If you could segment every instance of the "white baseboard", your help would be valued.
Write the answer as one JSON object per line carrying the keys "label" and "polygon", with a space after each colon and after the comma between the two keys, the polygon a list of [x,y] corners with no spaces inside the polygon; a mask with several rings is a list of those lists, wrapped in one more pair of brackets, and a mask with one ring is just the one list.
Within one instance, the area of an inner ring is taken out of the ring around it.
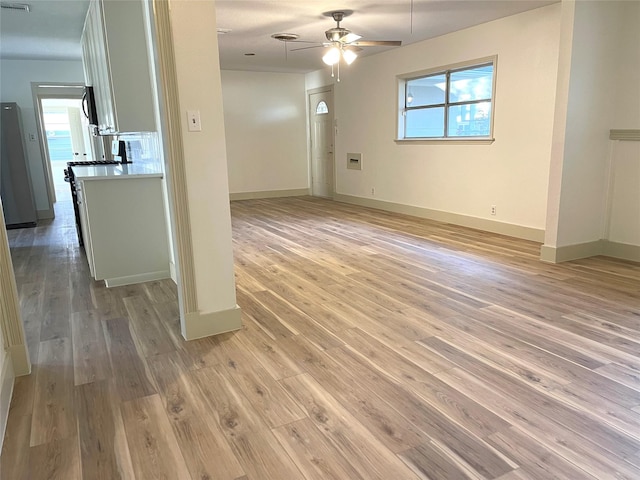
{"label": "white baseboard", "polygon": [[13,367],[11,356],[8,352],[5,351],[1,353],[4,355],[4,359],[2,371],[0,375],[0,451],[1,451],[6,429],[7,422],[15,377]]}
{"label": "white baseboard", "polygon": [[134,284],[157,280],[165,279],[171,277],[169,270],[162,270],[164,271],[149,272],[141,274],[105,279],[105,285],[108,287],[113,287]]}
{"label": "white baseboard", "polygon": [[555,247],[544,245],[541,248],[541,260],[552,263],[557,263],[585,258],[604,254],[603,253],[603,240],[598,240],[584,243]]}
{"label": "white baseboard", "polygon": [[419,207],[373,199],[335,193],[333,197],[335,201],[363,206],[398,213],[404,214],[481,230],[504,235],[539,242],[544,242],[544,230],[512,224],[476,217]]}
{"label": "white baseboard", "polygon": [[306,188],[302,189],[280,190],[263,191],[230,193],[230,201],[245,200],[251,199],[274,198],[297,196],[303,196],[310,195],[310,188]]}
{"label": "white baseboard", "polygon": [[545,245],[541,246],[541,260],[553,263],[557,263],[595,256],[602,255],[631,261],[640,262],[640,246],[626,244],[604,240],[595,241],[558,247],[553,247]]}
{"label": "white baseboard", "polygon": [[187,314],[182,328],[182,335],[187,340],[192,340],[242,329],[241,310],[237,305],[234,308],[217,312],[203,313],[191,313]]}
{"label": "white baseboard", "polygon": [[607,256],[636,262],[640,262],[640,245],[633,245],[603,240],[603,255]]}

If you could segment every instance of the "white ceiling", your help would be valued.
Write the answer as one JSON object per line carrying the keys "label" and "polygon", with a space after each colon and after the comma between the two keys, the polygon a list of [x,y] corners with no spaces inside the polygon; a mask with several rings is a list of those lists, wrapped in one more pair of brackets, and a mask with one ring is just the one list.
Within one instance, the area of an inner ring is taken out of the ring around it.
{"label": "white ceiling", "polygon": [[[321,48],[291,51],[295,48],[307,46],[301,43],[284,43],[270,37],[275,33],[296,33],[303,41],[321,42],[325,40],[324,31],[335,26],[333,19],[322,14],[336,10],[352,10],[353,14],[344,19],[342,26],[362,35],[363,40],[401,40],[405,45],[553,3],[560,0],[412,0],[307,0],[217,0],[217,28],[230,29],[230,33],[218,36],[221,67],[225,69],[294,72],[309,72],[323,67]],[[27,3],[32,6],[30,14],[3,9],[0,12],[0,58],[62,59],[81,58],[79,41],[89,0],[11,0],[11,3]],[[361,55],[373,54],[393,47],[367,47]]]}

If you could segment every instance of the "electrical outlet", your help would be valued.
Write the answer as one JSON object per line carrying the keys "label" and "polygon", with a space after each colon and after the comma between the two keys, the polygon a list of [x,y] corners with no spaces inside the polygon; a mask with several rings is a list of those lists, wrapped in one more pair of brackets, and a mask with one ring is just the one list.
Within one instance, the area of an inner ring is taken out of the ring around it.
{"label": "electrical outlet", "polygon": [[491,205],[491,215],[496,215],[496,205]]}

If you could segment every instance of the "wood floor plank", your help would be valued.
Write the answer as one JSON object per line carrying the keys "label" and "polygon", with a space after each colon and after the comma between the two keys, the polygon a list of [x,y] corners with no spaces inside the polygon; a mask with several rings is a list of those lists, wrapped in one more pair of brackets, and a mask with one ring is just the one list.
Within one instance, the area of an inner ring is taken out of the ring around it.
{"label": "wood floor plank", "polygon": [[314,345],[300,336],[282,342],[287,351],[296,358],[308,373],[353,416],[377,437],[379,441],[394,453],[405,450],[410,447],[429,441],[429,437],[422,432],[415,424],[401,415],[390,405],[383,401],[364,385],[360,383],[362,371],[356,367],[346,369],[332,359],[333,351],[323,352],[315,349]]}
{"label": "wood floor plank", "polygon": [[595,480],[595,477],[577,468],[571,463],[547,449],[535,443],[531,438],[514,427],[506,431],[498,432],[489,436],[488,442],[505,454],[511,456],[520,465],[524,467],[540,479]]}
{"label": "wood floor plank", "polygon": [[[629,463],[621,460],[614,455],[607,452],[601,445],[597,445],[568,430],[562,424],[549,419],[545,416],[531,410],[526,401],[515,401],[505,396],[495,384],[477,379],[462,369],[454,369],[437,375],[467,394],[472,396],[487,407],[491,406],[503,417],[523,431],[536,442],[547,449],[556,453],[596,478],[618,478],[631,480],[637,477],[640,473],[638,469]],[[519,448],[525,448],[517,444]]]}
{"label": "wood floor plank", "polygon": [[124,297],[123,301],[127,310],[131,325],[135,331],[137,339],[142,346],[143,354],[148,357],[162,353],[175,351],[176,347],[172,340],[163,323],[159,319],[152,306],[144,296],[140,295]]}
{"label": "wood floor plank", "polygon": [[32,447],[76,435],[76,418],[74,412],[73,389],[73,362],[71,341],[67,338],[59,338],[41,342],[38,355],[39,363],[36,375],[30,443]]}
{"label": "wood floor plank", "polygon": [[78,438],[74,436],[68,438],[53,440],[50,442],[35,446],[30,449],[30,467],[29,480],[66,480],[76,478],[81,478],[81,463]]}
{"label": "wood floor plank", "polygon": [[150,368],[159,387],[165,409],[192,478],[212,478],[233,480],[245,473],[233,453],[218,423],[217,416],[207,408],[199,397],[196,385],[189,378],[187,365],[178,351],[159,355],[150,359]]}
{"label": "wood floor plank", "polygon": [[500,389],[503,394],[517,401],[525,399],[529,408],[547,417],[588,440],[609,450],[615,455],[625,458],[632,455],[640,449],[640,443],[606,424],[599,423],[586,413],[574,409],[536,389],[521,383],[508,381],[508,374],[492,369],[480,368],[477,359],[457,349],[450,344],[434,337],[421,341],[421,343],[456,361],[460,367],[472,373],[476,373],[482,379]]}
{"label": "wood floor plank", "polygon": [[14,381],[14,385],[10,407],[10,416],[15,416],[20,417],[29,415],[30,416],[33,410],[33,404],[35,392],[37,373],[37,366],[32,366],[32,370],[30,375],[16,377]]}
{"label": "wood floor plank", "polygon": [[134,476],[128,444],[121,426],[120,412],[118,399],[114,395],[108,380],[103,380],[77,386],[75,390],[75,400],[78,418],[78,431],[82,463],[82,478],[110,479],[115,480],[133,478]]}
{"label": "wood floor plank", "polygon": [[8,418],[7,422],[0,464],[0,478],[4,479],[21,480],[29,480],[30,448],[31,425],[32,421],[31,415],[12,415]]}
{"label": "wood floor plank", "polygon": [[293,360],[286,350],[282,348],[281,344],[270,337],[261,329],[249,315],[243,315],[243,331],[237,335],[233,336],[233,340],[252,353],[258,360],[261,366],[265,368],[272,377],[277,380],[287,377],[296,375],[303,372],[302,368]]}
{"label": "wood floor plank", "polygon": [[304,414],[301,408],[285,391],[281,386],[258,362],[255,356],[237,347],[230,341],[226,345],[226,353],[223,365],[227,376],[239,389],[270,428],[281,426],[303,418]]}
{"label": "wood floor plank", "polygon": [[155,394],[123,402],[121,406],[122,417],[126,433],[134,471],[137,478],[148,478],[172,480],[177,479],[190,479],[190,474],[165,412],[159,395]]}
{"label": "wood floor plank", "polygon": [[307,339],[316,345],[321,349],[326,349],[343,344],[340,339],[327,330],[302,311],[298,309],[284,299],[268,291],[254,293],[253,296],[260,304],[274,314],[278,319],[282,323],[290,330],[297,334],[304,334]]}
{"label": "wood floor plank", "polygon": [[466,468],[466,465],[457,462],[448,456],[434,444],[429,443],[420,445],[400,453],[399,456],[420,478],[431,480],[468,479],[478,479],[483,478],[471,469]]}
{"label": "wood floor plank", "polygon": [[105,338],[110,359],[111,369],[119,398],[124,401],[142,397],[157,393],[150,379],[142,359],[132,338],[128,320],[124,318],[116,318],[104,321]]}
{"label": "wood floor plank", "polygon": [[46,292],[43,303],[44,318],[42,324],[40,339],[42,341],[58,338],[71,338],[71,331],[69,319],[71,311],[70,294],[69,289],[50,292]]}
{"label": "wood floor plank", "polygon": [[286,338],[298,333],[288,328],[279,320],[277,316],[255,299],[253,295],[238,288],[237,293],[237,300],[238,304],[247,314],[251,316],[262,329],[273,339],[280,338]]}
{"label": "wood floor plank", "polygon": [[417,478],[400,460],[387,449],[366,429],[358,422],[330,395],[308,374],[302,374],[297,376],[284,379],[281,382],[288,390],[306,409],[311,420],[337,447],[359,473],[365,478],[386,479],[384,478],[412,479]]}
{"label": "wood floor plank", "polygon": [[92,310],[72,313],[71,320],[73,355],[74,378],[75,386],[99,380],[104,380],[110,377],[110,371],[109,358],[104,337],[104,330],[99,312]]}
{"label": "wood floor plank", "polygon": [[226,436],[235,454],[243,468],[249,478],[282,478],[292,479],[303,478],[301,473],[290,458],[279,444],[258,413],[252,408],[250,403],[229,377],[222,365],[205,368],[191,372],[191,376],[206,399],[213,411],[217,412],[219,424]]}
{"label": "wood floor plank", "polygon": [[354,329],[343,332],[347,345],[350,351],[359,355],[380,372],[393,379],[399,384],[403,383],[434,407],[478,436],[483,437],[504,429],[508,428],[509,424],[487,409],[478,404],[429,373],[396,353],[359,329]]}
{"label": "wood floor plank", "polygon": [[[363,368],[359,356],[344,347],[332,352],[334,359],[348,369],[353,370],[359,369],[360,378],[365,379],[372,395],[377,395],[413,423],[430,437],[447,447],[460,463],[466,463],[480,475],[491,478],[504,474],[515,467],[510,460],[500,455],[485,443],[482,438],[474,434],[462,424],[456,422],[445,413],[439,410],[412,393],[408,388],[404,388],[378,373],[375,369],[368,367]],[[476,419],[467,419],[467,423],[481,423]]]}
{"label": "wood floor plank", "polygon": [[305,479],[312,480],[341,480],[345,479],[356,480],[365,480],[349,461],[333,443],[322,434],[310,419],[305,418],[272,430],[274,434],[287,453],[291,457],[303,474]]}

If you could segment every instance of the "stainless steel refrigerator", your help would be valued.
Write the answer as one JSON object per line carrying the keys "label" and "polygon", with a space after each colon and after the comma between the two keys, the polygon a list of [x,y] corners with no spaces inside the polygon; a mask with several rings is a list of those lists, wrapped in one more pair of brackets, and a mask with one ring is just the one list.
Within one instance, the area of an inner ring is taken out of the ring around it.
{"label": "stainless steel refrigerator", "polygon": [[20,110],[16,103],[1,103],[0,141],[1,145],[0,168],[0,195],[4,211],[5,223],[8,228],[16,228],[36,226],[37,215],[28,164],[26,156],[24,139],[21,126]]}

